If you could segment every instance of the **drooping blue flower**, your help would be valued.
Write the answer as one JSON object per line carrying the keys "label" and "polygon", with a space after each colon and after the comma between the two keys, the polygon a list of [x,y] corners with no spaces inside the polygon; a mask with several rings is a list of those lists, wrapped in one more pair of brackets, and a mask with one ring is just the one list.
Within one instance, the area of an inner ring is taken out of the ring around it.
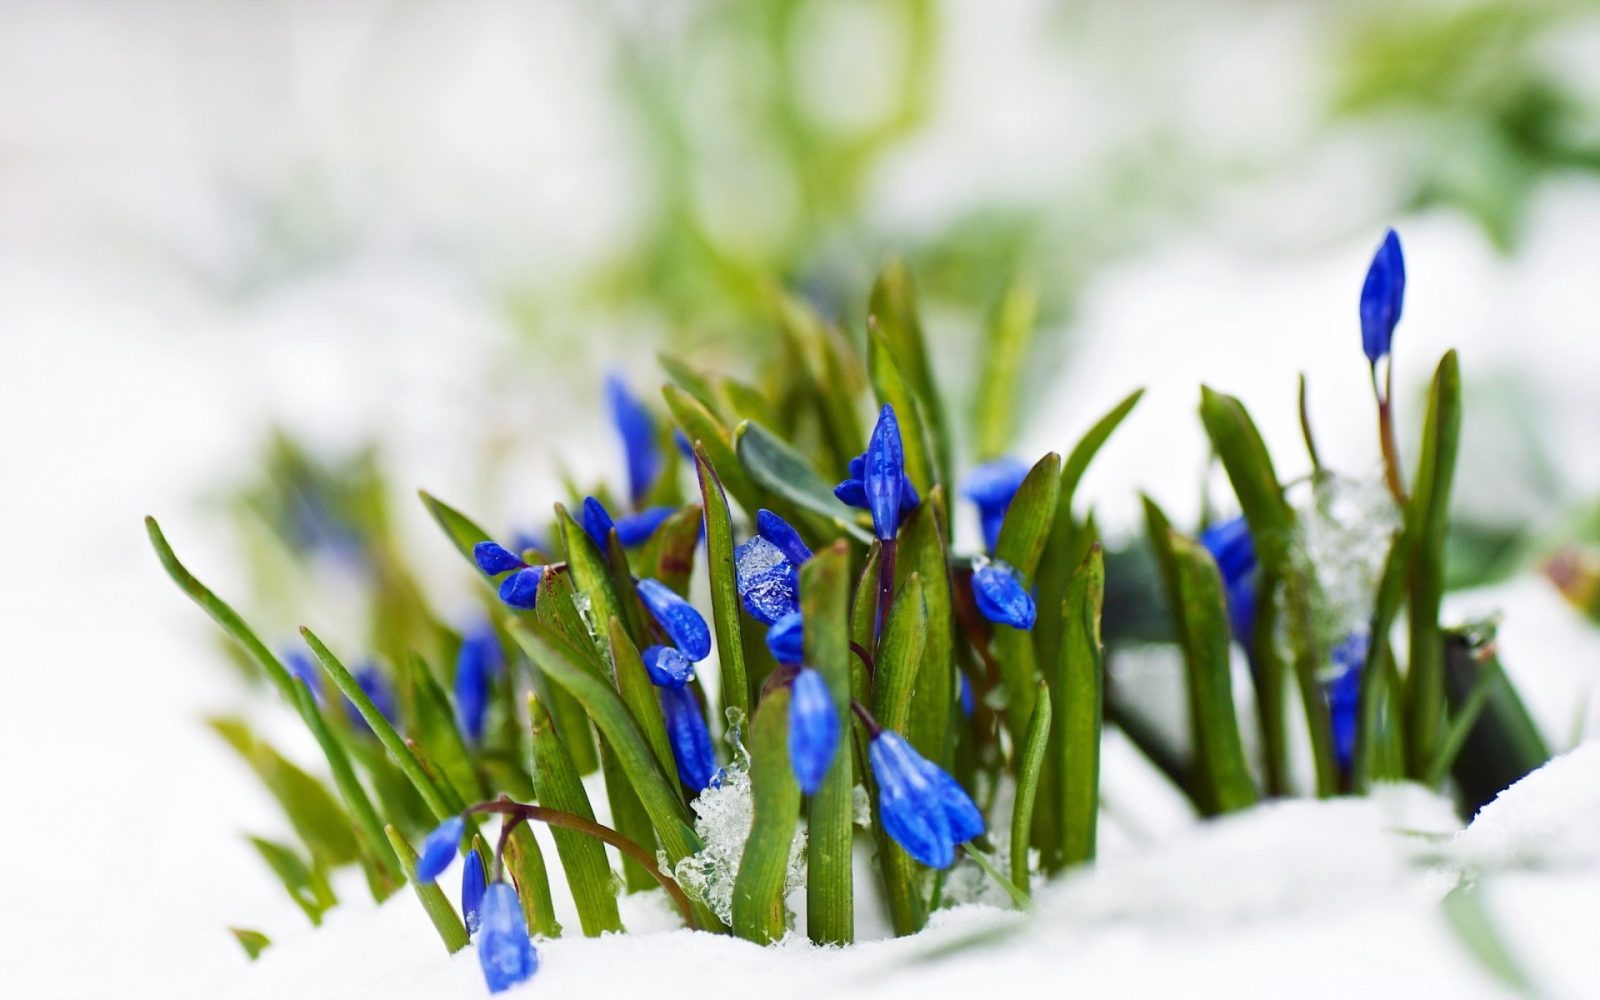
{"label": "drooping blue flower", "polygon": [[492,576],[524,567],[526,563],[515,554],[492,540],[479,541],[474,547],[473,554],[475,562],[483,573]]}
{"label": "drooping blue flower", "polygon": [[972,575],[972,591],[978,610],[989,621],[1023,630],[1031,630],[1036,620],[1036,603],[1014,569],[1004,562],[993,561],[977,566]]}
{"label": "drooping blue flower", "polygon": [[875,425],[866,451],[849,463],[849,477],[835,487],[834,494],[842,503],[872,512],[875,531],[881,540],[894,537],[900,523],[920,502],[914,487],[905,474],[903,443],[892,405],[885,404]]}
{"label": "drooping blue flower", "polygon": [[1336,674],[1324,685],[1329,709],[1335,756],[1341,771],[1348,771],[1353,757],[1359,714],[1360,677],[1368,655],[1369,641],[1366,631],[1359,630],[1349,634],[1331,653]]}
{"label": "drooping blue flower", "polygon": [[966,718],[971,718],[975,711],[975,697],[973,689],[969,680],[965,674],[960,674],[959,679],[959,696],[961,711]]}
{"label": "drooping blue flower", "polygon": [[1202,533],[1201,541],[1217,563],[1224,585],[1231,627],[1235,640],[1247,648],[1251,645],[1256,612],[1256,580],[1257,560],[1248,524],[1243,516],[1212,525]]}
{"label": "drooping blue flower", "polygon": [[797,569],[776,544],[759,535],[738,546],[735,551],[736,580],[741,599],[752,617],[768,626],[799,608]]}
{"label": "drooping blue flower", "polygon": [[416,865],[416,878],[419,883],[433,882],[449,865],[456,855],[464,830],[464,819],[458,815],[449,817],[439,824],[426,838]]}
{"label": "drooping blue flower", "polygon": [[694,677],[694,664],[681,651],[674,647],[653,644],[642,653],[642,659],[652,683],[659,687],[681,687]]}
{"label": "drooping blue flower", "polygon": [[583,500],[581,518],[585,532],[602,553],[607,552],[609,536],[615,525],[614,520],[601,502],[593,496],[588,496]]}
{"label": "drooping blue flower", "polygon": [[546,566],[532,566],[520,569],[510,574],[503,580],[499,589],[499,596],[502,602],[512,607],[526,610],[535,608],[539,586]]}
{"label": "drooping blue flower", "polygon": [[899,734],[885,729],[876,735],[869,746],[869,762],[879,788],[879,803],[885,831],[914,859],[930,868],[943,869],[953,864],[955,847],[985,832],[983,817],[967,793],[942,769],[920,756]]}
{"label": "drooping blue flower", "polygon": [[766,509],[758,509],[756,521],[758,535],[779,549],[787,560],[797,568],[811,558],[812,552],[794,528],[780,516]]}
{"label": "drooping blue flower", "polygon": [[660,688],[659,693],[667,732],[682,783],[696,792],[702,791],[711,784],[717,770],[717,766],[708,729],[692,689],[686,686]]}
{"label": "drooping blue flower", "polygon": [[996,548],[1005,513],[1021,484],[1030,470],[1026,464],[1015,458],[1007,456],[982,464],[970,473],[963,484],[963,494],[978,507],[986,552],[993,553]]}
{"label": "drooping blue flower", "polygon": [[647,609],[681,652],[691,660],[697,662],[706,658],[711,650],[710,633],[704,618],[684,599],[665,585],[654,579],[645,578],[638,581],[637,590]]}
{"label": "drooping blue flower", "polygon": [[606,390],[613,420],[624,445],[631,498],[636,505],[643,499],[656,479],[662,464],[654,418],[648,409],[633,396],[620,376],[613,374],[606,379]]}
{"label": "drooping blue flower", "polygon": [[497,637],[491,625],[484,620],[465,633],[457,655],[454,688],[458,724],[469,742],[474,745],[482,742],[484,723],[490,698],[491,682],[502,663],[503,654]]}
{"label": "drooping blue flower", "polygon": [[793,682],[789,714],[788,747],[791,766],[797,782],[805,795],[814,795],[820,786],[837,751],[840,737],[840,720],[838,711],[822,675],[814,669],[806,668],[799,671]]}
{"label": "drooping blue flower", "polygon": [[644,543],[651,537],[659,526],[676,512],[677,508],[669,506],[658,506],[645,509],[635,514],[627,515],[615,521],[615,527],[620,543],[625,547],[630,548]]}
{"label": "drooping blue flower", "polygon": [[[352,673],[358,685],[382,715],[393,724],[398,717],[397,701],[393,689],[375,663],[367,660]],[[346,698],[345,704],[346,712],[353,725],[363,729],[371,729],[354,704]]]}
{"label": "drooping blue flower", "polygon": [[477,850],[468,850],[463,868],[460,898],[464,919],[469,935],[477,933],[481,925],[481,909],[486,887],[485,871],[481,857]]}
{"label": "drooping blue flower", "polygon": [[498,993],[529,980],[538,970],[540,960],[532,943],[516,891],[508,882],[498,880],[487,887],[482,900],[477,949],[486,984],[491,993]]}
{"label": "drooping blue flower", "polygon": [[318,705],[322,705],[323,697],[318,669],[309,655],[298,649],[286,649],[282,658],[291,676],[305,684],[312,694],[314,700]]}
{"label": "drooping blue flower", "polygon": [[781,664],[794,665],[803,662],[803,625],[802,616],[799,610],[786,615],[771,626],[766,635],[766,642],[775,659]]}
{"label": "drooping blue flower", "polygon": [[1402,249],[1397,235],[1393,229],[1389,229],[1373,258],[1363,284],[1359,310],[1362,332],[1363,351],[1373,365],[1390,352],[1393,333],[1401,316],[1405,286],[1405,269]]}

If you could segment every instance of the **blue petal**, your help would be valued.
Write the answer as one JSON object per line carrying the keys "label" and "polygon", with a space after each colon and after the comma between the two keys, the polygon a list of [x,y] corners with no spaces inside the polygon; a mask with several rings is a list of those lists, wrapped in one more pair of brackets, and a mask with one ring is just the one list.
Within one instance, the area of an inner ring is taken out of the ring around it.
{"label": "blue petal", "polygon": [[982,815],[969,795],[952,776],[931,762],[924,760],[924,772],[936,790],[938,799],[950,831],[952,841],[957,845],[984,834],[986,826]]}
{"label": "blue petal", "polygon": [[765,509],[759,509],[757,515],[757,529],[759,536],[778,548],[796,568],[812,557],[812,551],[800,537],[796,530],[777,514]]}
{"label": "blue petal", "polygon": [[504,881],[497,881],[485,890],[480,911],[480,927],[477,949],[486,984],[491,992],[498,993],[528,980],[537,972],[539,965],[538,955],[530,939],[520,903],[513,887]]}
{"label": "blue petal", "polygon": [[864,487],[877,538],[885,540],[895,537],[899,525],[906,482],[903,445],[897,420],[891,405],[885,404],[874,427],[866,453]]}
{"label": "blue petal", "polygon": [[315,702],[320,705],[323,699],[318,669],[310,657],[305,653],[296,649],[288,649],[283,656],[284,662],[292,676],[305,684],[312,694]]}
{"label": "blue petal", "polygon": [[738,546],[735,551],[736,580],[741,599],[751,615],[764,624],[770,625],[786,615],[798,610],[798,574],[794,566],[776,545],[764,538],[758,536]]}
{"label": "blue petal", "polygon": [[526,565],[519,557],[495,542],[486,540],[475,544],[473,552],[474,560],[480,570],[491,576],[519,568]]}
{"label": "blue petal", "polygon": [[814,795],[821,784],[837,751],[840,735],[839,713],[821,673],[812,669],[801,669],[793,683],[789,714],[788,748],[792,768],[798,784],[805,795]]}
{"label": "blue petal", "polygon": [[1348,771],[1352,761],[1359,714],[1360,678],[1367,657],[1369,641],[1365,630],[1351,633],[1332,653],[1332,660],[1338,673],[1325,686],[1329,709],[1335,756],[1341,770]]}
{"label": "blue petal", "polygon": [[692,689],[686,686],[679,688],[660,688],[659,692],[667,732],[682,783],[697,793],[710,785],[717,768],[709,732]]}
{"label": "blue petal", "polygon": [[1011,567],[1001,562],[991,562],[975,570],[972,577],[972,590],[978,609],[989,621],[1023,630],[1030,630],[1036,621],[1036,606],[1034,600]]}
{"label": "blue petal", "polygon": [[796,611],[783,617],[773,624],[767,633],[766,642],[775,659],[781,664],[794,665],[801,663],[804,657],[803,642],[803,623],[801,613]]}
{"label": "blue petal", "polygon": [[1029,467],[1020,460],[1009,455],[978,466],[965,479],[962,486],[962,494],[983,510],[994,509],[1004,510],[1010,503],[1029,471]]}
{"label": "blue petal", "polygon": [[1241,581],[1255,571],[1257,563],[1253,542],[1246,519],[1242,516],[1214,524],[1203,532],[1200,540],[1217,563],[1225,584],[1232,585]]}
{"label": "blue petal", "polygon": [[961,674],[959,696],[961,709],[964,716],[968,718],[972,717],[975,711],[975,696],[970,682],[965,674]]}
{"label": "blue petal", "polygon": [[624,445],[630,488],[630,495],[636,504],[642,499],[654,482],[661,466],[655,421],[651,414],[629,391],[626,385],[619,376],[613,375],[607,378],[606,389],[613,419]]}
{"label": "blue petal", "polygon": [[476,850],[468,850],[463,868],[460,898],[465,922],[469,935],[477,933],[481,925],[481,909],[486,887],[486,877],[481,857]]}
{"label": "blue petal", "polygon": [[697,662],[706,658],[711,650],[710,633],[705,621],[698,611],[680,596],[658,581],[649,578],[638,581],[638,593],[653,617],[682,652],[691,660]]}
{"label": "blue petal", "polygon": [[1397,234],[1390,228],[1373,257],[1362,288],[1359,311],[1362,331],[1363,352],[1374,365],[1390,351],[1393,333],[1401,316],[1405,286],[1405,270],[1402,250]]}
{"label": "blue petal", "polygon": [[848,464],[848,478],[856,480],[864,480],[866,468],[866,455],[864,453],[852,458]]}
{"label": "blue petal", "polygon": [[659,687],[683,687],[694,675],[694,664],[680,651],[674,647],[654,645],[647,648],[642,655],[642,659],[652,683]]}
{"label": "blue petal", "polygon": [[879,787],[879,807],[885,831],[914,859],[931,868],[944,869],[954,862],[954,842],[939,791],[929,780],[924,768],[926,762],[896,733],[885,730],[873,739],[869,747],[869,762]]}
{"label": "blue petal", "polygon": [[454,684],[457,720],[461,730],[471,744],[481,743],[490,696],[492,675],[498,666],[501,654],[497,640],[491,632],[486,636],[476,630],[464,639],[458,651]]}
{"label": "blue petal", "polygon": [[601,553],[605,553],[608,548],[610,534],[614,526],[614,521],[602,503],[594,497],[585,497],[582,507],[582,521],[585,532],[594,542]]}
{"label": "blue petal", "polygon": [[464,830],[464,822],[461,816],[451,816],[444,820],[426,838],[416,865],[416,878],[418,882],[433,882],[449,865],[456,855]]}
{"label": "blue petal", "polygon": [[534,566],[521,569],[509,575],[502,581],[499,591],[499,597],[507,605],[523,609],[531,609],[535,607],[538,589],[544,570],[544,566]]}
{"label": "blue petal", "polygon": [[834,489],[834,495],[841,502],[848,506],[860,509],[868,509],[868,503],[863,480],[852,478],[840,482]]}
{"label": "blue petal", "polygon": [[[385,719],[394,724],[397,718],[397,703],[393,690],[375,664],[368,662],[358,667],[354,672],[354,677],[363,692],[374,705]],[[352,724],[362,729],[370,731],[370,727],[353,702],[345,699],[345,707]]]}
{"label": "blue petal", "polygon": [[669,506],[659,506],[646,509],[636,514],[625,516],[615,522],[615,527],[619,540],[624,547],[632,547],[643,543],[651,537],[662,523],[676,512],[677,508]]}

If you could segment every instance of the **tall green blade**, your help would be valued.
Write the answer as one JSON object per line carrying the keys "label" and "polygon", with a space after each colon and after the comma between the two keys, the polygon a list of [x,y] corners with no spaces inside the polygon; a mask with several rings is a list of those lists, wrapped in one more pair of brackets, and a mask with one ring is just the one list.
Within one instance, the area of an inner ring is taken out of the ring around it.
{"label": "tall green blade", "polygon": [[1072,577],[1062,611],[1065,621],[1061,658],[1049,674],[1054,699],[1059,706],[1057,723],[1052,727],[1051,758],[1057,789],[1054,800],[1060,813],[1058,848],[1045,852],[1045,866],[1052,871],[1094,859],[1098,818],[1100,753],[1104,692],[1101,616],[1104,594],[1105,572],[1101,547],[1096,543]]}
{"label": "tall green blade", "polygon": [[930,423],[922,399],[905,377],[900,360],[882,334],[869,331],[868,344],[869,371],[878,402],[892,406],[901,429],[905,472],[919,493],[924,494],[938,484],[947,481],[939,477],[930,436]]}
{"label": "tall green blade", "polygon": [[719,478],[704,447],[698,444],[695,448],[697,474],[705,513],[706,543],[706,559],[712,604],[712,622],[715,634],[718,659],[721,697],[724,711],[735,708],[741,716],[748,718],[751,702],[748,670],[744,658],[740,621],[741,605],[738,593],[734,553],[733,527],[728,503]]}
{"label": "tall green blade", "polygon": [[761,506],[759,492],[746,473],[734,451],[733,436],[727,427],[701,403],[671,385],[663,387],[663,393],[672,416],[690,442],[705,452],[707,462],[715,469],[720,481],[750,519]]}
{"label": "tall green blade", "polygon": [[[913,573],[895,597],[878,647],[877,670],[873,685],[873,715],[886,728],[904,734],[910,720],[912,693],[917,681],[927,629],[927,612],[920,575]],[[913,933],[922,927],[927,917],[926,902],[917,886],[920,866],[882,830],[882,823],[875,806],[876,827],[878,832],[880,869],[892,925],[897,935]]]}
{"label": "tall green blade", "polygon": [[[552,833],[584,934],[591,937],[623,929],[612,884],[613,874],[601,843],[578,832],[556,827]],[[529,695],[528,704],[532,734],[532,771],[539,804],[593,821],[594,813],[573,762],[558,738],[549,715],[536,696]]]}
{"label": "tall green blade", "polygon": [[910,274],[903,262],[894,260],[883,269],[871,293],[868,322],[869,336],[876,333],[890,349],[907,383],[919,400],[927,425],[938,483],[952,483],[952,459],[951,434],[941,396],[935,383],[918,311]]}
{"label": "tall green blade", "polygon": [[1035,803],[1042,769],[1047,755],[1052,714],[1051,696],[1045,681],[1041,680],[1035,684],[1034,708],[1027,727],[1017,770],[1017,785],[1010,837],[1011,882],[1026,894],[1030,889],[1029,851]]}
{"label": "tall green blade", "polygon": [[921,755],[938,764],[948,765],[950,724],[956,698],[954,649],[955,628],[946,539],[943,487],[936,487],[901,527],[898,540],[897,573],[907,577],[915,572],[922,580],[922,592],[927,612],[927,627],[906,736]]}
{"label": "tall green blade", "polygon": [[[807,929],[809,939],[816,944],[846,944],[854,941],[852,859],[854,761],[849,742],[843,740],[820,787],[810,800],[808,816]],[[819,672],[827,684],[843,729],[848,727],[851,694],[848,608],[850,591],[848,543],[841,540],[814,555],[801,569],[800,590],[803,619],[806,663]]]}
{"label": "tall green blade", "polygon": [[385,827],[386,839],[402,864],[403,869],[426,913],[450,954],[458,951],[468,944],[468,934],[460,918],[436,882],[419,882],[416,875],[417,854],[393,825]]}
{"label": "tall green blade", "polygon": [[419,496],[426,508],[458,552],[477,570],[476,562],[473,556],[473,550],[477,543],[494,538],[466,516],[425,491],[419,490]]}
{"label": "tall green blade", "polygon": [[732,906],[733,930],[738,936],[761,944],[775,942],[785,934],[784,885],[792,844],[798,823],[801,795],[790,765],[787,746],[790,688],[779,687],[770,691],[760,702],[750,728],[752,822],[735,881]]}
{"label": "tall green blade", "polygon": [[1258,429],[1238,399],[1202,387],[1201,417],[1213,447],[1227,474],[1250,528],[1252,539],[1261,565],[1283,572],[1287,570],[1288,544],[1295,515],[1284,497],[1272,460]]}
{"label": "tall green blade", "polygon": [[[995,557],[1015,568],[1025,586],[1032,587],[1056,515],[1060,492],[1060,456],[1050,452],[1036,463],[1022,483],[1007,509],[997,543]],[[1029,632],[998,624],[994,629],[993,645],[1007,695],[1006,720],[1015,747],[1021,749],[1027,724],[1033,713],[1033,694],[1038,673],[1034,638]]]}
{"label": "tall green blade", "polygon": [[609,640],[612,665],[619,693],[650,746],[664,773],[673,773],[675,763],[655,687],[650,680],[639,652],[618,621],[613,618],[609,624]]}
{"label": "tall green blade", "polygon": [[542,850],[528,824],[520,824],[506,841],[505,865],[515,884],[527,924],[533,934],[545,937],[559,937],[563,928],[555,917],[552,893],[550,888],[547,865]]}

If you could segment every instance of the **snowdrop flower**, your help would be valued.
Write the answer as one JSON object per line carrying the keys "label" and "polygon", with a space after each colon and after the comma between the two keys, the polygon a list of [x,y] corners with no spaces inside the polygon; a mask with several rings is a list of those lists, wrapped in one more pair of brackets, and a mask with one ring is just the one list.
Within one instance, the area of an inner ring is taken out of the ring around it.
{"label": "snowdrop flower", "polygon": [[694,676],[694,664],[677,648],[660,645],[654,645],[647,648],[642,655],[642,659],[652,683],[659,687],[681,688]]}
{"label": "snowdrop flower", "polygon": [[837,709],[822,675],[814,669],[804,668],[794,678],[789,712],[788,749],[791,764],[796,780],[805,795],[814,795],[820,786],[837,751],[840,737],[840,721]]}
{"label": "snowdrop flower", "polygon": [[475,745],[481,742],[490,695],[491,682],[502,664],[501,647],[490,623],[485,620],[469,630],[464,636],[457,656],[454,688],[458,723],[469,742]]}
{"label": "snowdrop flower", "polygon": [[672,640],[679,650],[691,660],[697,662],[706,658],[711,650],[710,632],[704,619],[686,600],[657,580],[646,578],[638,581],[637,588],[640,597],[653,617]]}
{"label": "snowdrop flower", "polygon": [[1389,354],[1394,330],[1401,316],[1405,286],[1405,269],[1401,245],[1394,229],[1389,229],[1371,261],[1362,289],[1359,309],[1364,353],[1374,366],[1383,357]]}
{"label": "snowdrop flower", "polygon": [[716,773],[717,767],[709,732],[692,689],[685,687],[660,687],[660,697],[667,732],[681,781],[695,792],[702,791],[710,785]]}
{"label": "snowdrop flower", "polygon": [[1336,673],[1324,686],[1329,708],[1335,757],[1341,770],[1348,771],[1352,761],[1359,714],[1360,677],[1368,655],[1369,642],[1367,632],[1360,630],[1351,633],[1331,654]]}
{"label": "snowdrop flower", "polygon": [[480,927],[477,948],[486,983],[491,993],[498,993],[528,980],[537,972],[539,965],[538,955],[532,943],[516,891],[508,882],[496,880],[484,893],[480,911]]}
{"label": "snowdrop flower", "polygon": [[606,379],[606,393],[613,420],[624,447],[631,497],[635,504],[639,503],[650,489],[660,471],[662,460],[658,444],[655,421],[649,410],[633,396],[620,376],[613,374]]}
{"label": "snowdrop flower", "polygon": [[893,407],[885,403],[875,425],[865,452],[850,462],[849,477],[835,487],[835,496],[845,504],[871,511],[877,538],[885,540],[895,537],[901,521],[921,501],[905,473],[903,443]]}
{"label": "snowdrop flower", "polygon": [[526,610],[534,608],[538,589],[545,567],[528,565],[521,558],[493,541],[485,540],[474,545],[473,558],[480,570],[492,577],[504,573],[510,573],[501,582],[499,596],[502,602],[512,607]]}
{"label": "snowdrop flower", "polygon": [[1018,459],[1008,456],[981,465],[972,471],[963,483],[963,495],[978,507],[986,552],[993,553],[996,548],[1004,516],[1013,498],[1029,471],[1029,467]]}
{"label": "snowdrop flower", "polygon": [[464,819],[460,816],[451,816],[444,820],[426,838],[416,865],[416,878],[419,883],[433,882],[449,865],[455,856],[464,831]]}
{"label": "snowdrop flower", "polygon": [[984,833],[985,825],[981,814],[969,796],[951,776],[919,755],[898,733],[884,729],[874,736],[869,747],[869,762],[879,788],[879,804],[885,831],[915,860],[931,868],[944,869],[953,864],[955,847]]}
{"label": "snowdrop flower", "polygon": [[1253,634],[1256,608],[1255,577],[1257,561],[1247,521],[1241,516],[1214,525],[1202,532],[1201,541],[1217,563],[1224,584],[1231,627],[1235,640],[1248,648]]}
{"label": "snowdrop flower", "polygon": [[465,923],[469,935],[477,933],[481,925],[481,908],[486,888],[485,871],[481,857],[476,850],[468,850],[463,868],[460,899]]}
{"label": "snowdrop flower", "polygon": [[1033,597],[1023,585],[1015,570],[1004,562],[986,562],[974,569],[971,580],[972,592],[978,609],[988,621],[1022,630],[1031,630],[1036,620],[1036,606]]}
{"label": "snowdrop flower", "polygon": [[803,626],[802,617],[799,611],[794,611],[775,622],[767,633],[766,642],[775,659],[781,664],[796,665],[803,661]]}

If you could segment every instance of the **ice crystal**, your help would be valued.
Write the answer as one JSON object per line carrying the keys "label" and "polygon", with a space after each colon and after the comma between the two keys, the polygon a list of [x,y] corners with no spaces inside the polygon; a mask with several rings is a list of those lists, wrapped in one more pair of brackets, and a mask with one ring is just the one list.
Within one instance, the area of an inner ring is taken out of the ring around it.
{"label": "ice crystal", "polygon": [[[735,760],[722,770],[718,781],[699,795],[692,804],[695,814],[694,829],[704,843],[704,849],[681,860],[673,867],[673,874],[689,896],[707,905],[724,923],[731,923],[734,885],[753,818],[752,786],[748,771],[748,758],[737,744]],[[803,829],[796,832],[785,877],[785,896],[804,885],[806,836]]]}
{"label": "ice crystal", "polygon": [[[1315,587],[1315,622],[1320,646],[1327,651],[1337,647],[1352,633],[1366,628],[1392,533],[1400,527],[1399,513],[1380,479],[1363,480],[1327,475],[1296,497],[1297,529],[1293,541],[1295,560],[1301,571],[1309,574]],[[1334,669],[1330,658],[1324,669]]]}

